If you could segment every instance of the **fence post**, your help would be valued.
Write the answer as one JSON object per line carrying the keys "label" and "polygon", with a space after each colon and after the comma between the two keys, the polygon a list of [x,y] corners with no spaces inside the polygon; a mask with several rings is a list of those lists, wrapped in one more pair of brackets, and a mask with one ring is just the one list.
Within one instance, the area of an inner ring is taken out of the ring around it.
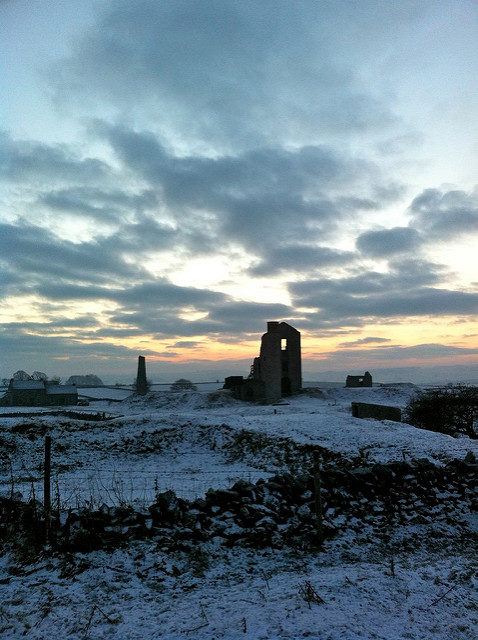
{"label": "fence post", "polygon": [[315,450],[313,451],[314,491],[315,504],[316,520],[316,526],[317,530],[316,534],[317,538],[317,542],[319,546],[324,542],[323,528],[323,521],[321,489],[321,475],[319,453]]}
{"label": "fence post", "polygon": [[51,507],[51,436],[45,436],[44,463],[44,509],[46,521],[46,527],[48,532]]}

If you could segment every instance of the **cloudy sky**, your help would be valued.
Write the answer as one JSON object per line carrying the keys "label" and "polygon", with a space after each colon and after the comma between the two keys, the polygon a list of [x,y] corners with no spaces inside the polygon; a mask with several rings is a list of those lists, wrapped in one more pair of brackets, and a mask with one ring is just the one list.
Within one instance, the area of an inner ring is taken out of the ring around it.
{"label": "cloudy sky", "polygon": [[0,376],[8,376],[18,368],[63,375],[90,371],[107,376],[132,375],[139,352],[147,356],[155,378],[168,380],[178,371],[227,371],[245,374],[267,320],[286,320],[302,331],[305,371],[377,372],[382,368],[460,366],[463,372],[477,364],[478,250],[478,62],[478,5],[472,0],[229,0],[1,0],[0,9],[3,90],[1,108],[0,315]]}

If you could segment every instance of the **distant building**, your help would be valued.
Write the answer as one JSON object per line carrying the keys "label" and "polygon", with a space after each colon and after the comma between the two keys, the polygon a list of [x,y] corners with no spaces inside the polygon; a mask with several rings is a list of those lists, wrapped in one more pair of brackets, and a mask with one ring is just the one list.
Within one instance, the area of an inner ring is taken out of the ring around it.
{"label": "distant building", "polygon": [[260,355],[254,359],[249,377],[245,379],[240,376],[231,376],[225,379],[224,388],[229,388],[235,397],[245,400],[264,400],[268,402],[275,402],[283,397],[299,392],[302,387],[301,364],[301,345],[300,332],[285,322],[272,321],[267,323],[267,331],[262,337],[261,342]]}
{"label": "distant building", "polygon": [[367,370],[363,376],[357,376],[347,375],[345,387],[372,387],[372,376]]}
{"label": "distant building", "polygon": [[62,385],[41,380],[15,380],[11,379],[6,394],[0,400],[0,406],[55,406],[76,405],[78,401],[78,392],[75,385]]}

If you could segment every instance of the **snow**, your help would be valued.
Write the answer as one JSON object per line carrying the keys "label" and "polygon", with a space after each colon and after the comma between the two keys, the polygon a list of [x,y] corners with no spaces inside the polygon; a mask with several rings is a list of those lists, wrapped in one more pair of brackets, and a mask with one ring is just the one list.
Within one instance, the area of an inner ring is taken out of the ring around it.
{"label": "snow", "polygon": [[[15,452],[8,456],[12,466],[16,489],[28,498],[33,486],[37,497],[42,497],[41,467],[44,432],[48,431],[53,441],[53,472],[55,487],[65,507],[86,502],[91,505],[137,501],[150,502],[156,490],[174,489],[181,497],[191,498],[204,494],[209,487],[226,487],[239,478],[254,480],[286,469],[281,457],[282,439],[287,439],[299,454],[302,445],[316,445],[337,456],[369,462],[384,462],[409,458],[427,458],[443,464],[452,458],[463,458],[470,450],[478,453],[477,442],[418,429],[403,423],[353,418],[350,412],[350,403],[356,400],[404,407],[415,388],[398,385],[374,388],[309,390],[285,403],[274,405],[249,404],[234,400],[227,392],[152,392],[147,397],[129,396],[122,402],[97,401],[87,408],[77,407],[75,411],[113,416],[113,420],[94,422],[67,419],[59,415],[42,415],[43,409],[28,408],[35,416],[0,419],[0,438]],[[232,461],[229,446],[235,435],[244,431],[264,437],[269,450]],[[11,471],[5,460],[0,466],[0,493],[11,492]],[[23,413],[27,408],[17,408]]]}
{"label": "snow", "polygon": [[[68,559],[42,559],[32,575],[8,575],[14,566],[6,557],[0,559],[2,575],[9,576],[0,583],[0,632],[4,639],[24,637],[35,639],[123,638],[128,640],[193,638],[197,640],[226,639],[266,640],[308,638],[336,640],[361,640],[371,638],[387,640],[471,640],[473,636],[473,571],[471,558],[459,554],[419,553],[396,555],[393,576],[388,558],[377,555],[349,561],[333,550],[314,555],[296,551],[235,549],[225,551],[212,545],[206,551],[164,554],[151,543],[136,543],[112,553],[97,552]],[[307,581],[324,603],[307,602],[302,594]]]}
{"label": "snow", "polygon": [[[432,516],[429,523],[403,525],[399,536],[410,545],[398,545],[392,572],[389,550],[369,538],[368,530],[357,520],[356,529],[327,542],[322,552],[281,549],[226,548],[217,540],[167,552],[154,541],[137,541],[111,552],[23,558],[13,553],[0,554],[0,636],[6,640],[20,637],[79,640],[85,638],[196,640],[233,639],[265,640],[311,638],[326,640],[386,639],[391,640],[470,640],[473,636],[473,591],[478,583],[469,549],[450,523],[445,533],[434,526]],[[119,389],[84,389],[86,395],[114,400],[95,400],[84,410],[114,417],[106,421],[76,420],[30,408],[2,408],[36,415],[0,418],[0,491],[8,495],[13,487],[27,499],[33,488],[41,500],[41,467],[45,432],[52,436],[53,489],[63,506],[133,503],[147,505],[156,492],[172,488],[186,499],[203,495],[209,487],[228,487],[239,478],[254,481],[300,463],[304,445],[316,445],[333,456],[362,464],[424,457],[440,464],[478,450],[476,441],[420,430],[403,423],[352,418],[349,408],[352,400],[404,407],[416,388],[402,384],[364,389],[316,388],[274,406],[249,404],[234,400],[226,392],[202,389],[192,392],[155,391],[142,398]],[[307,602],[303,595],[307,584],[324,602]]]}

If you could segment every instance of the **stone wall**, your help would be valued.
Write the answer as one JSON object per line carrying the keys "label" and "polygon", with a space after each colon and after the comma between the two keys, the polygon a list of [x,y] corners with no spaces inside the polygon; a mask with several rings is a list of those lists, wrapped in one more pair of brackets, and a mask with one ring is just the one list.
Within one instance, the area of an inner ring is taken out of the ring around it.
{"label": "stone wall", "polygon": [[401,409],[395,406],[391,406],[368,403],[356,402],[351,402],[351,411],[353,416],[359,418],[370,418],[380,420],[390,420],[400,422],[401,420]]}
{"label": "stone wall", "polygon": [[[54,514],[51,519],[50,543],[59,550],[80,551],[114,547],[134,539],[154,538],[162,548],[176,548],[182,544],[219,538],[225,545],[268,546],[280,547],[287,545],[307,547],[313,545],[317,535],[315,482],[313,472],[300,474],[284,474],[254,483],[238,481],[230,489],[209,490],[204,498],[191,501],[183,500],[170,491],[158,494],[155,503],[140,511],[129,506],[76,510]],[[432,527],[439,538],[451,524],[454,531],[466,531],[468,514],[477,502],[475,484],[478,467],[474,461],[466,462],[455,459],[442,468],[425,459],[366,466],[352,469],[330,464],[320,475],[323,529],[326,539],[347,531],[349,541],[353,536],[387,540],[392,532],[407,525],[420,525]],[[0,498],[0,537],[5,542],[27,538],[33,544],[41,543],[44,530],[44,521],[39,503],[24,503],[10,498]]]}

